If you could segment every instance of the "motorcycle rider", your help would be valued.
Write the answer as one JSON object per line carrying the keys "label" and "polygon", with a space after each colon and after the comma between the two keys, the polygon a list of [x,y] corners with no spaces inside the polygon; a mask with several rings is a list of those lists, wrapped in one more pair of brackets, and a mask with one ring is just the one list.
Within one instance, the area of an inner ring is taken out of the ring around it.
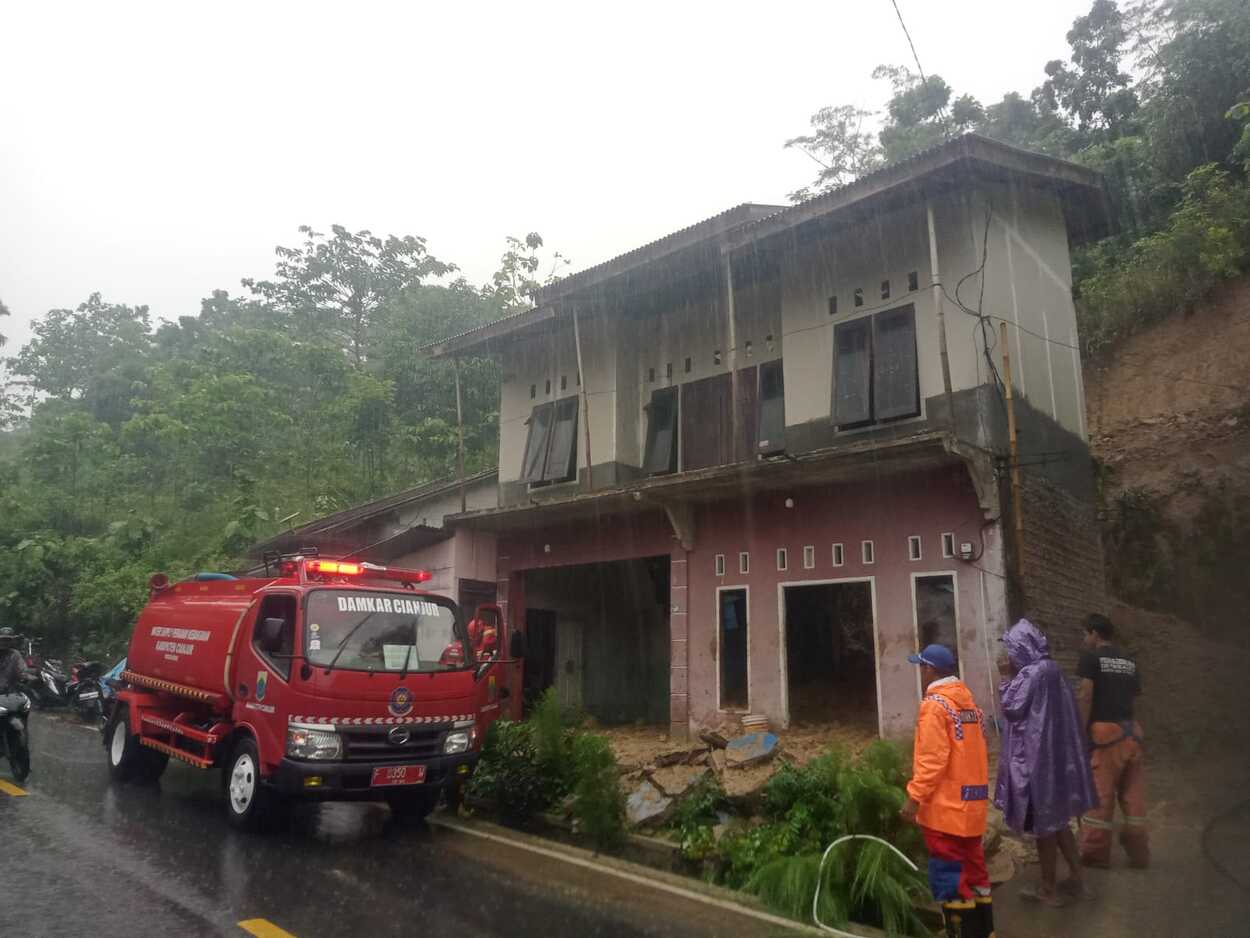
{"label": "motorcycle rider", "polygon": [[0,627],[0,694],[16,693],[21,687],[21,680],[25,672],[25,661],[18,649],[19,637],[11,627]]}

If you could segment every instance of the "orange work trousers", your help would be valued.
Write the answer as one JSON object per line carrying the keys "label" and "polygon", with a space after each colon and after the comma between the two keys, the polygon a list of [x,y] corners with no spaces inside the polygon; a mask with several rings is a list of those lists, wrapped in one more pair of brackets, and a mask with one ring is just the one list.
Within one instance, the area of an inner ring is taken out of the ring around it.
{"label": "orange work trousers", "polygon": [[1131,866],[1147,867],[1150,859],[1145,800],[1144,762],[1141,726],[1135,723],[1128,727],[1115,723],[1096,722],[1090,725],[1090,736],[1094,746],[1091,758],[1091,768],[1099,800],[1098,807],[1086,812],[1082,819],[1081,854],[1083,863],[1090,866],[1106,867],[1110,865],[1112,838],[1117,800],[1124,816],[1119,839],[1126,852]]}

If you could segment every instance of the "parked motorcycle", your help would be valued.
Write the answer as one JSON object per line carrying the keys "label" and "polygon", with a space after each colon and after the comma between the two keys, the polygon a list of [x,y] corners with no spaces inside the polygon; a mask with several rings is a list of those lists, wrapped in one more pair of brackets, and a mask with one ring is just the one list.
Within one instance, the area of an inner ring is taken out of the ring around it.
{"label": "parked motorcycle", "polygon": [[30,755],[27,723],[32,704],[27,694],[22,692],[0,695],[0,754],[7,756],[13,778],[19,783],[24,782],[30,773]]}
{"label": "parked motorcycle", "polygon": [[65,690],[68,703],[74,707],[83,722],[101,722],[104,716],[102,685],[103,664],[98,662],[81,662],[71,667],[71,674]]}
{"label": "parked motorcycle", "polygon": [[69,679],[64,670],[61,662],[55,659],[43,659],[34,672],[29,672],[26,678],[27,690],[32,698],[32,703],[40,708],[64,706],[69,703],[66,691]]}

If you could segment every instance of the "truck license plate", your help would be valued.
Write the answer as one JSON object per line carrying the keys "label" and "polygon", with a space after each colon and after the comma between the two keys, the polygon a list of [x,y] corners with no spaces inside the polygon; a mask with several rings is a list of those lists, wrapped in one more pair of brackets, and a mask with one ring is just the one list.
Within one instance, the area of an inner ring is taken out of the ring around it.
{"label": "truck license plate", "polygon": [[375,768],[372,775],[371,787],[380,787],[418,784],[424,782],[426,773],[426,765],[406,765],[402,766],[387,766]]}

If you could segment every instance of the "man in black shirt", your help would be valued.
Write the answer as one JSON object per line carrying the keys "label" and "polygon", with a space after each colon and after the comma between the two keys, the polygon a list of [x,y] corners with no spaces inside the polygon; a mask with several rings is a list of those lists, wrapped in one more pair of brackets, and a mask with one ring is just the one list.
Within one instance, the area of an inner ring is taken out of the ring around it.
{"label": "man in black shirt", "polygon": [[1132,867],[1148,867],[1150,857],[1146,821],[1142,730],[1134,715],[1135,697],[1141,693],[1141,678],[1134,660],[1115,645],[1113,624],[1104,616],[1092,613],[1086,623],[1087,633],[1078,665],[1079,686],[1077,696],[1083,725],[1087,728],[1092,749],[1091,765],[1100,804],[1082,817],[1081,856],[1086,866],[1109,867],[1116,801],[1125,815],[1120,839]]}

